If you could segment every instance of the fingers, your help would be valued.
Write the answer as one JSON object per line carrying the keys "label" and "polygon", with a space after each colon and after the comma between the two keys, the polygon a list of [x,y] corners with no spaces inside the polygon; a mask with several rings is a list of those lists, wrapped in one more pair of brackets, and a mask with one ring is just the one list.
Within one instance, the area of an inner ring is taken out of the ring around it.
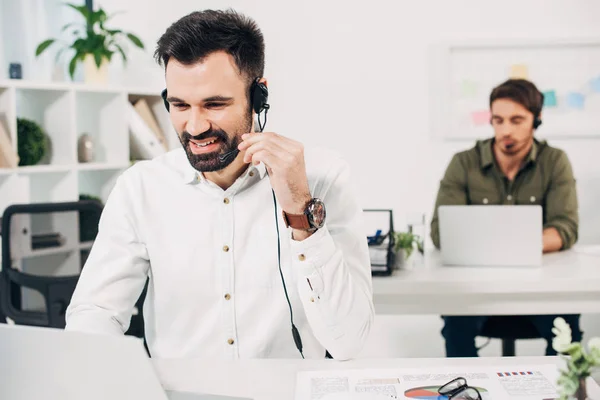
{"label": "fingers", "polygon": [[[249,163],[257,164],[259,162],[263,162],[271,167],[278,166],[286,157],[286,152],[277,144],[273,142],[265,141],[260,141],[247,148],[244,155],[244,162]],[[261,154],[266,152],[272,155],[272,157],[269,157],[271,164],[267,163],[265,159],[260,159],[265,156]],[[258,155],[259,152],[261,155]]]}
{"label": "fingers", "polygon": [[[293,150],[293,152],[287,151],[285,148],[281,147],[282,141],[275,141],[266,139],[266,140],[255,141],[251,146],[246,148],[244,156],[244,162],[249,163],[251,162],[255,164],[262,161],[271,168],[293,168],[297,166],[299,162],[297,155],[298,151]],[[268,152],[272,155],[267,162],[262,153],[257,157],[258,152]]]}
{"label": "fingers", "polygon": [[242,151],[255,144],[259,142],[266,141],[273,142],[283,149],[293,154],[297,155],[303,151],[303,145],[300,143],[283,136],[277,134],[272,132],[266,132],[262,133],[256,133],[246,134],[242,135],[242,143],[237,147]]}

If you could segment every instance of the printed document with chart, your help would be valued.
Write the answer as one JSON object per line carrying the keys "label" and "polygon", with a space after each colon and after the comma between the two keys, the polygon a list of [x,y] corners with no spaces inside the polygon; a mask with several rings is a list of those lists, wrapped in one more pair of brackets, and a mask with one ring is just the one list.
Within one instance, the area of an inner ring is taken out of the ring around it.
{"label": "printed document with chart", "polygon": [[[554,363],[524,366],[469,366],[434,368],[367,369],[329,370],[299,372],[297,378],[296,393],[295,400],[382,399],[442,400],[447,398],[438,394],[439,387],[458,377],[465,378],[468,386],[477,388],[483,400],[501,400],[505,399],[528,400],[545,400],[558,399],[556,384],[559,373],[558,368]],[[454,396],[453,400],[464,400]]]}

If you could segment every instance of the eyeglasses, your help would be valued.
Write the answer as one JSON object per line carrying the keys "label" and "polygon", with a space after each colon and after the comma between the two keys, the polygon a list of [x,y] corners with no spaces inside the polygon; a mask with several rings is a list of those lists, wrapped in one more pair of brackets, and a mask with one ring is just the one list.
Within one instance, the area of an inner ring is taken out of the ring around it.
{"label": "eyeglasses", "polygon": [[456,400],[482,400],[481,394],[479,392],[475,387],[468,386],[465,378],[458,377],[445,384],[438,389],[438,393],[443,396],[449,399]]}

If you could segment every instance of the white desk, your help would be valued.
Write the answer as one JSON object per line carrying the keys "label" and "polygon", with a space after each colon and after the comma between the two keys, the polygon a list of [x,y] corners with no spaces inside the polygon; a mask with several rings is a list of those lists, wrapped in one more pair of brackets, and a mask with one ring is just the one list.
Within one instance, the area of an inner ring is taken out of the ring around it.
{"label": "white desk", "polygon": [[[225,362],[214,362],[195,360],[154,360],[153,362],[165,389],[202,393],[247,397],[257,400],[290,400],[294,399],[297,371],[308,370],[366,368],[408,368],[470,365],[515,365],[556,363],[558,367],[561,360],[555,357],[521,357],[517,358],[431,359],[390,359],[356,360],[345,362],[339,362],[331,360],[244,360]],[[600,398],[600,389],[590,378],[588,385],[588,395],[592,398]]]}
{"label": "white desk", "polygon": [[542,267],[474,267],[442,266],[438,250],[426,254],[424,265],[405,270],[398,270],[390,277],[373,277],[374,303],[378,314],[425,314],[470,315],[558,314],[569,313],[600,313],[600,252],[597,248],[577,247],[572,250],[544,255]]}

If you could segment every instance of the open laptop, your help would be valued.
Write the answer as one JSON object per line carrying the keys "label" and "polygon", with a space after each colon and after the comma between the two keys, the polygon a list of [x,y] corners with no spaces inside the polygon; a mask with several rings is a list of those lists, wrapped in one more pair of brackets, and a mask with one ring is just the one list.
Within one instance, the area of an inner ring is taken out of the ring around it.
{"label": "open laptop", "polygon": [[440,206],[438,210],[440,241],[442,261],[444,265],[521,266],[538,266],[542,264],[543,241],[542,235],[543,227],[542,207],[538,205],[497,205],[462,205],[460,206]]}
{"label": "open laptop", "polygon": [[130,400],[134,399],[155,400],[245,400],[240,398],[211,395],[164,391],[140,339],[127,336],[112,336],[80,333],[56,329],[0,324],[0,399],[37,400],[41,399],[58,400]]}

